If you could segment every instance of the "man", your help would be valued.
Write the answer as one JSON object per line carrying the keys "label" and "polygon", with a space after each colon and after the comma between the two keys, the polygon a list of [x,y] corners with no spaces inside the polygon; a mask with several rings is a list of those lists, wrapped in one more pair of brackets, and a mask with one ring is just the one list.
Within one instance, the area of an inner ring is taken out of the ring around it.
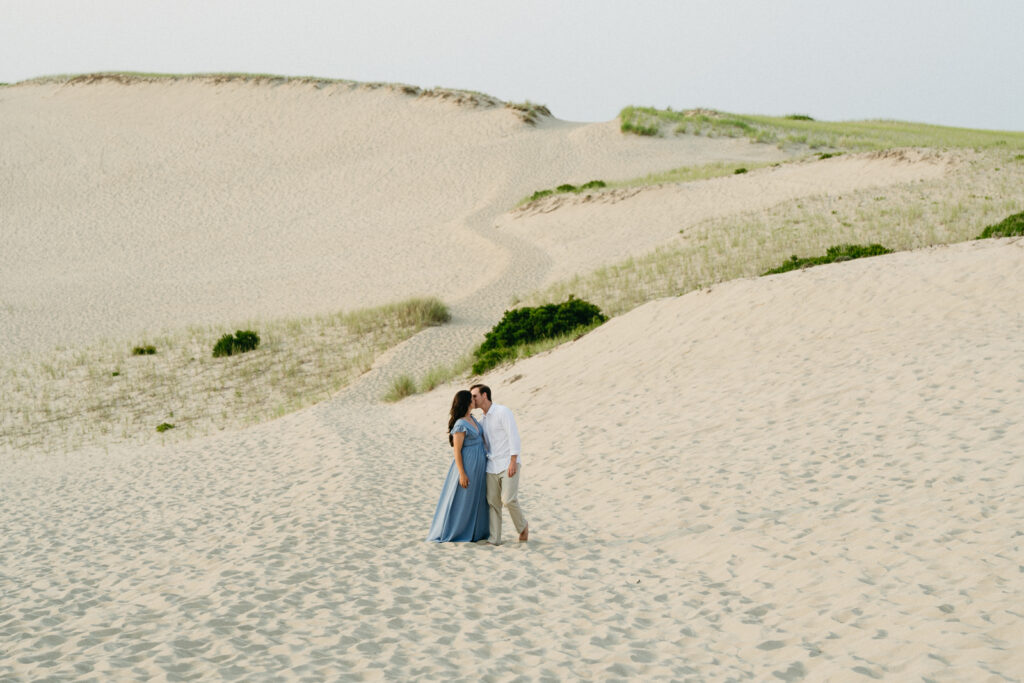
{"label": "man", "polygon": [[506,406],[492,402],[490,388],[478,383],[470,388],[474,408],[480,408],[484,413],[482,424],[487,445],[486,488],[486,497],[489,508],[489,520],[490,534],[488,542],[494,545],[501,545],[502,506],[507,508],[521,542],[528,541],[528,526],[518,502],[519,475],[522,468],[520,438],[512,411]]}

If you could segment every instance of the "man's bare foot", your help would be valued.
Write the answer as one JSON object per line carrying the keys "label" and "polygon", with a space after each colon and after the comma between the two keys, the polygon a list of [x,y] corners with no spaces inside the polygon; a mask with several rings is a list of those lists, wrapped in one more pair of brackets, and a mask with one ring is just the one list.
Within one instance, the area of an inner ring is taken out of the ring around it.
{"label": "man's bare foot", "polygon": [[528,541],[529,531],[528,524],[519,535],[519,541],[524,542]]}

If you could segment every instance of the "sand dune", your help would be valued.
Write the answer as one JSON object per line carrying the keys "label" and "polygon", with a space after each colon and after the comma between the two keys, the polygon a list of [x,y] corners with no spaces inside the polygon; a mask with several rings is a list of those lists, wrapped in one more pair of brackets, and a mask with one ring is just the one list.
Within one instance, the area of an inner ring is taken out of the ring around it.
{"label": "sand dune", "polygon": [[[377,401],[389,377],[460,352],[499,316],[510,295],[579,269],[678,237],[679,223],[813,195],[935,177],[957,159],[904,153],[902,158],[857,156],[784,166],[685,187],[664,187],[589,201],[560,198],[518,213],[508,211],[522,195],[559,183],[637,175],[701,161],[780,158],[777,150],[735,141],[622,137],[614,124],[524,123],[513,110],[342,84],[199,81],[24,85],[0,90],[0,117],[13,142],[0,167],[12,190],[4,207],[0,324],[3,354],[174,325],[335,309],[426,293],[449,298],[457,320],[406,341],[333,399],[269,423],[178,444],[118,445],[71,453],[0,453],[0,679],[312,680],[450,678],[749,680],[1022,680],[1024,617],[1021,397],[1024,393],[1024,239],[989,240],[890,255],[727,284],[647,304],[556,350],[483,377],[517,414],[524,438],[523,504],[531,523],[531,541],[495,547],[422,542],[450,456],[443,430],[453,385],[391,405]],[[484,277],[467,282],[466,261],[483,263]]]}
{"label": "sand dune", "polygon": [[594,178],[628,177],[703,161],[785,158],[776,148],[744,142],[692,138],[654,141],[620,134],[616,124],[572,124],[548,118],[530,127],[510,109],[473,107],[438,98],[412,96],[390,90],[289,83],[278,86],[206,79],[162,82],[21,85],[0,91],[0,126],[10,134],[0,164],[5,186],[4,249],[0,255],[0,310],[4,350],[37,349],[190,324],[347,310],[417,295],[435,295],[453,303],[468,296],[464,274],[467,263],[481,264],[480,288],[506,270],[509,254],[486,237],[495,218],[535,189]]}
{"label": "sand dune", "polygon": [[941,177],[957,160],[954,155],[901,150],[895,152],[858,154],[823,160],[814,160],[757,170],[741,175],[714,179],[697,183],[669,184],[640,189],[626,189],[591,195],[555,195],[503,215],[497,223],[499,227],[540,246],[553,260],[548,283],[617,262],[628,256],[641,256],[678,237],[680,233],[707,219],[747,211],[764,210],[785,201],[802,197],[823,195],[837,197],[859,190]]}
{"label": "sand dune", "polygon": [[565,347],[486,377],[500,399],[518,410],[525,443],[524,499],[535,533],[526,546],[437,546],[421,542],[447,460],[442,421],[451,390],[445,389],[389,407],[367,405],[356,387],[327,404],[236,434],[192,442],[184,446],[15,463],[2,474],[6,603],[0,671],[17,679],[57,675],[196,677],[476,676],[809,679],[880,677],[978,680],[1019,678],[1024,617],[1020,613],[1020,463],[1024,434],[1016,414],[1021,393],[1024,322],[1016,294],[1024,279],[1022,241],[1000,240],[898,254],[721,286],[644,306]]}

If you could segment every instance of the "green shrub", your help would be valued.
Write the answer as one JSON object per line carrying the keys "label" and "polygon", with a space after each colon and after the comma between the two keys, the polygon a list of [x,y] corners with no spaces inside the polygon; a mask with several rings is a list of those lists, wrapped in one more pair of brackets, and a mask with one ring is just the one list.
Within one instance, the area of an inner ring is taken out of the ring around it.
{"label": "green shrub", "polygon": [[164,422],[156,427],[156,431],[161,433],[166,431],[175,427],[175,425]]}
{"label": "green shrub", "polygon": [[558,193],[579,193],[586,190],[603,188],[606,187],[606,182],[599,180],[592,180],[578,187],[571,184],[562,184],[553,190],[549,189],[536,191],[525,202],[531,202]]}
{"label": "green shrub", "polygon": [[825,256],[819,257],[800,258],[794,255],[780,267],[767,271],[763,275],[776,274],[812,266],[844,261],[860,258],[892,253],[892,250],[878,244],[871,244],[866,246],[845,244],[829,247]]}
{"label": "green shrub", "polygon": [[473,372],[478,375],[517,355],[517,348],[538,341],[564,335],[578,329],[605,322],[607,318],[597,306],[570,295],[568,300],[559,304],[548,304],[537,307],[527,307],[506,311],[501,321],[485,336],[485,340],[474,353],[476,360],[473,366]]}
{"label": "green shrub", "polygon": [[739,167],[734,170],[734,174],[746,174],[749,170],[744,167]]}
{"label": "green shrub", "polygon": [[224,334],[216,343],[213,349],[213,357],[222,357],[229,356],[246,352],[256,349],[260,342],[260,338],[256,332],[249,330],[238,330],[234,336],[230,334]]}
{"label": "green shrub", "polygon": [[791,114],[784,117],[789,120],[808,121],[814,121],[815,119],[808,115],[804,114]]}
{"label": "green shrub", "polygon": [[843,155],[842,152],[823,152],[818,154],[819,160],[823,160]]}
{"label": "green shrub", "polygon": [[144,346],[137,346],[133,348],[132,353],[134,355],[154,355],[156,352],[156,348],[151,345],[146,345]]}
{"label": "green shrub", "polygon": [[977,239],[982,239],[995,238],[1019,235],[1024,235],[1024,212],[1011,215],[999,223],[988,226]]}

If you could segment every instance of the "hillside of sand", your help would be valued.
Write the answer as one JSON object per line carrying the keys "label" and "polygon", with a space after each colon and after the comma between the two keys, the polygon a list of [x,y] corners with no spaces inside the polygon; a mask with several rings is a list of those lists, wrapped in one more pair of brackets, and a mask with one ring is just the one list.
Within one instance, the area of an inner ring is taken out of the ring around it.
{"label": "hillside of sand", "polygon": [[[183,81],[126,83],[30,84],[0,90],[0,112],[18,153],[0,158],[16,199],[5,205],[2,277],[4,351],[26,352],[177,325],[332,310],[430,292],[450,301],[456,318],[397,347],[345,391],[308,409],[250,428],[182,442],[110,443],[77,452],[5,453],[0,471],[0,678],[161,679],[629,678],[693,680],[1021,679],[1021,616],[1021,427],[1024,252],[1020,238],[972,242],[733,282],[645,304],[570,344],[481,377],[517,415],[524,439],[522,501],[532,529],[530,542],[495,547],[422,543],[450,455],[442,430],[454,384],[389,406],[378,399],[390,376],[466,350],[516,297],[556,278],[659,246],[693,222],[771,208],[779,202],[886,187],[886,193],[950,173],[959,160],[931,155],[857,156],[769,168],[738,177],[591,199],[557,197],[517,211],[514,204],[536,189],[601,177],[612,180],[712,160],[779,159],[779,149],[730,140],[631,138],[610,124],[525,123],[512,110],[342,84]],[[466,261],[485,265],[476,279]]]}

